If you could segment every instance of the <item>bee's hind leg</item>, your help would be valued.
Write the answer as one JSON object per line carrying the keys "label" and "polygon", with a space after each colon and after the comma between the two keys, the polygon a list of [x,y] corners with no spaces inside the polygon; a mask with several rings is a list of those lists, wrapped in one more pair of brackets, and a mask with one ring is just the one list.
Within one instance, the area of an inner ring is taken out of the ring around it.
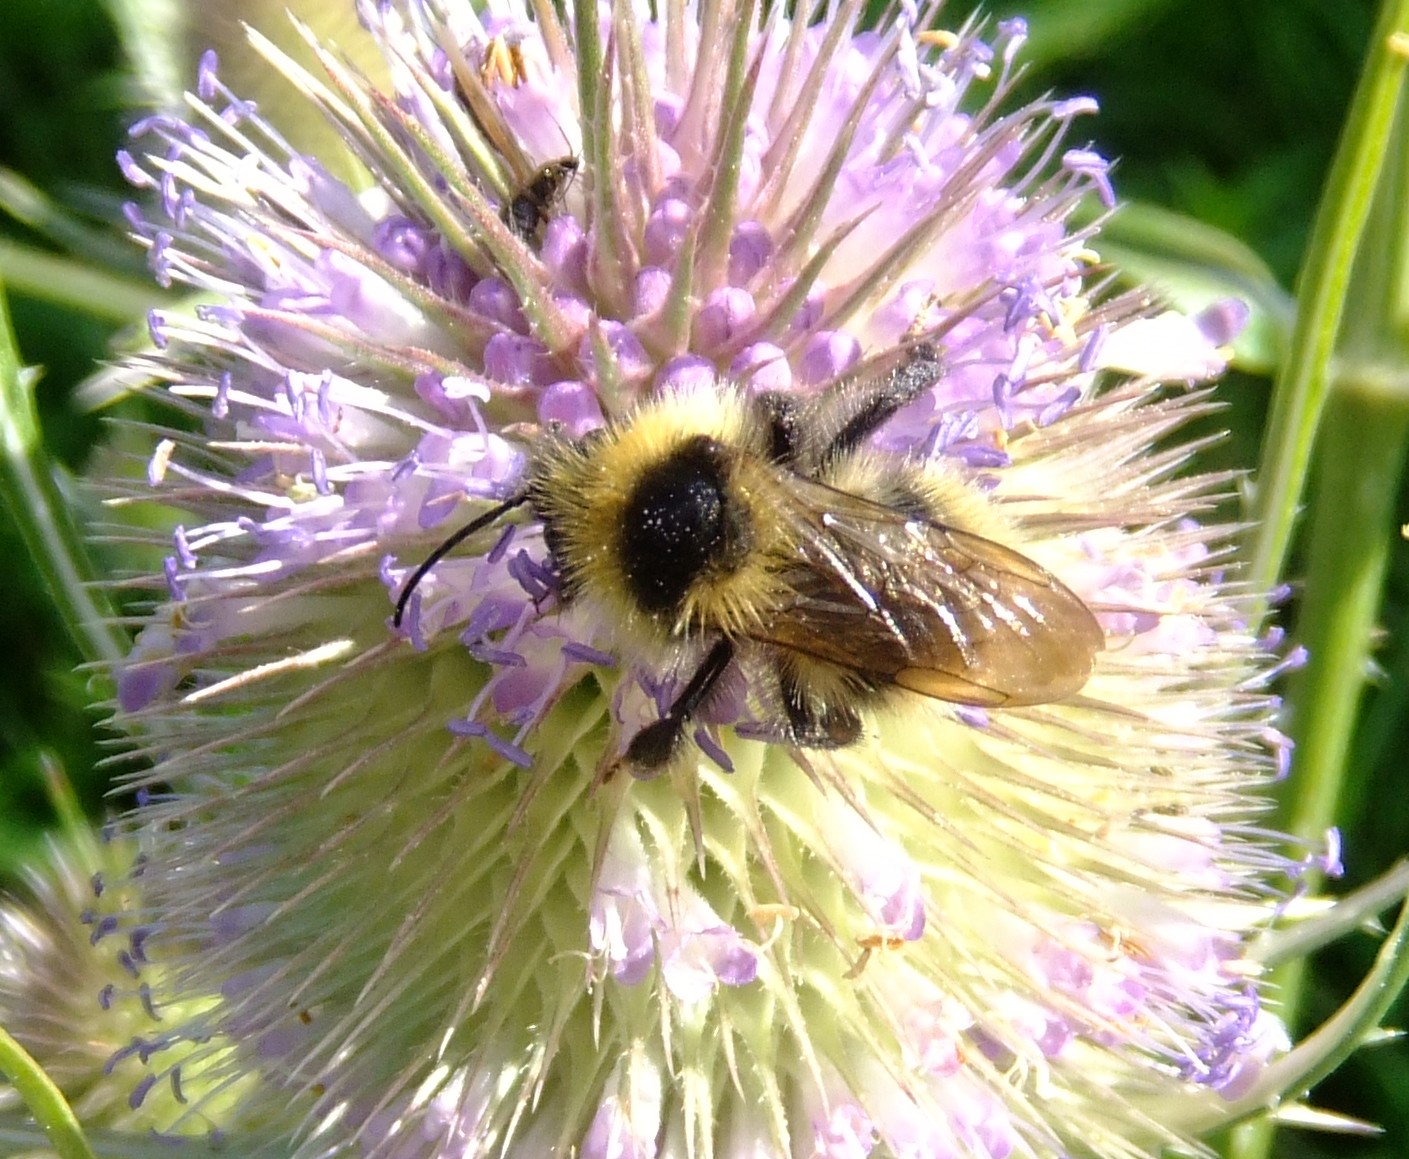
{"label": "bee's hind leg", "polygon": [[862,723],[858,714],[851,709],[828,701],[806,686],[787,665],[778,665],[779,690],[783,709],[787,718],[788,738],[791,743],[804,748],[833,749],[846,747],[858,741],[862,734]]}

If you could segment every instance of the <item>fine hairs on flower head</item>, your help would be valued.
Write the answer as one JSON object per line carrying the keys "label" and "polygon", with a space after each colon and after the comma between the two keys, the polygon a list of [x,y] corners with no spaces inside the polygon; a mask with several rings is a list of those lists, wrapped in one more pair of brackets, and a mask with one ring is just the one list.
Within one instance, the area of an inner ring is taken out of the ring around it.
{"label": "fine hairs on flower head", "polygon": [[903,5],[863,27],[857,5],[794,11],[712,0],[667,7],[365,0],[357,9],[391,77],[384,92],[311,36],[316,76],[255,34],[259,48],[341,132],[362,179],[341,181],[224,84],[209,58],[184,116],[144,121],[121,163],[141,196],[128,215],[160,281],[195,287],[202,304],[151,317],[152,351],[134,360],[183,415],[158,437],[146,476],[113,488],[177,514],[137,641],[118,671],[118,717],[146,764],[128,777],[140,803],[122,824],[143,871],[94,942],[142,941],[109,1005],[144,1015],[108,1068],[159,1137],[216,1133],[254,1155],[421,1157],[1152,1157],[1196,1142],[1289,1043],[1263,1002],[1250,940],[1275,917],[1304,861],[1260,825],[1260,793],[1286,761],[1267,684],[1279,661],[1247,624],[1249,593],[1220,570],[1232,529],[1207,521],[1224,480],[1193,474],[1172,432],[1203,410],[1229,334],[1108,289],[1095,235],[1067,224],[1080,198],[1112,199],[1104,161],[1073,139],[1089,99],[1013,104],[1021,22],[938,31],[934,10]]}

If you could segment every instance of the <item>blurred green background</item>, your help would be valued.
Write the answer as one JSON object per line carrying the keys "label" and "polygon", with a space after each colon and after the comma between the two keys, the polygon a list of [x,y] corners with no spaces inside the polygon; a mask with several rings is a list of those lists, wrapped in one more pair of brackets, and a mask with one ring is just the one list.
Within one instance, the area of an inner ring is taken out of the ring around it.
{"label": "blurred green background", "polygon": [[[1174,210],[1225,231],[1255,251],[1287,291],[1294,282],[1326,172],[1366,47],[1376,8],[1367,0],[1031,0],[1022,5],[987,4],[992,15],[1025,14],[1033,31],[1024,93],[1094,94],[1103,112],[1077,124],[1103,154],[1118,159],[1116,186],[1124,199]],[[0,253],[22,360],[44,370],[37,398],[51,456],[71,472],[81,471],[105,425],[77,403],[73,391],[125,332],[141,336],[140,310],[124,323],[110,300],[105,318],[55,302],[54,279],[39,275],[36,289],[16,288],[35,253],[94,260],[139,284],[145,278],[141,256],[121,242],[119,207],[127,194],[112,159],[145,91],[126,55],[115,18],[145,22],[168,61],[194,61],[207,36],[226,34],[240,17],[276,28],[284,4],[234,0],[193,15],[175,0],[133,5],[101,0],[3,0],[0,31],[0,245],[25,247]],[[46,755],[61,764],[95,819],[106,809],[101,718],[87,707],[94,691],[9,520],[0,529],[6,581],[0,614],[0,881],[30,859],[52,816],[39,770]],[[1381,622],[1385,631],[1377,675],[1363,701],[1350,789],[1340,821],[1346,839],[1347,889],[1372,878],[1409,848],[1409,810],[1403,807],[1409,759],[1405,704],[1409,658],[1402,629],[1409,592],[1409,547],[1397,542]],[[1287,1132],[1278,1138],[1277,1156],[1384,1159],[1409,1153],[1409,1052],[1394,1044],[1362,1052],[1318,1090],[1318,1104],[1386,1127],[1385,1137],[1350,1138]],[[1231,434],[1212,454],[1218,465],[1254,466],[1270,381],[1235,372],[1219,391],[1228,408],[1216,421]],[[1329,1014],[1366,970],[1376,942],[1360,935],[1321,953],[1305,1012],[1308,1025]],[[45,209],[38,219],[10,175],[18,175],[43,194]],[[162,52],[144,62],[144,78],[160,80]],[[945,11],[949,24],[974,6],[953,2]],[[1409,504],[1400,493],[1399,522],[1409,522]],[[203,34],[185,37],[183,21]]]}

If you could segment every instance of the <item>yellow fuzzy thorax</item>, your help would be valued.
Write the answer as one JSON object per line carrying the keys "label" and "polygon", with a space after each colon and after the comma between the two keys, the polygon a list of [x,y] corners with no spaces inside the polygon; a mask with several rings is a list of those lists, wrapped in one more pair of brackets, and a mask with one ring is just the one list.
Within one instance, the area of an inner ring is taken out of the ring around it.
{"label": "yellow fuzzy thorax", "polygon": [[[612,626],[623,645],[652,654],[711,631],[740,639],[765,621],[786,595],[777,573],[788,561],[777,552],[784,543],[772,475],[777,469],[768,461],[767,432],[750,410],[748,398],[731,386],[709,386],[661,394],[643,404],[627,418],[577,442],[557,441],[542,448],[532,468],[533,507],[546,526],[558,529],[555,553],[573,601],[592,622]],[[717,442],[727,465],[727,500],[745,524],[751,546],[736,567],[709,570],[692,583],[677,615],[659,616],[641,607],[632,596],[617,544],[633,489],[645,471],[669,458],[689,441],[702,435]]]}

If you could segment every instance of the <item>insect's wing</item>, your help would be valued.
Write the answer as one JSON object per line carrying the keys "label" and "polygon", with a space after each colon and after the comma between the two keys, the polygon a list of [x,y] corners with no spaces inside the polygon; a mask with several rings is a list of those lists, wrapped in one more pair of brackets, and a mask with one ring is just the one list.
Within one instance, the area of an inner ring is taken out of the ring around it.
{"label": "insect's wing", "polygon": [[1103,631],[1084,602],[1041,566],[999,543],[902,512],[790,473],[783,473],[781,503],[799,559],[783,573],[791,593],[785,608],[753,638],[938,699],[977,706],[1015,706],[1048,703],[1076,693],[1085,684],[1104,641]]}

